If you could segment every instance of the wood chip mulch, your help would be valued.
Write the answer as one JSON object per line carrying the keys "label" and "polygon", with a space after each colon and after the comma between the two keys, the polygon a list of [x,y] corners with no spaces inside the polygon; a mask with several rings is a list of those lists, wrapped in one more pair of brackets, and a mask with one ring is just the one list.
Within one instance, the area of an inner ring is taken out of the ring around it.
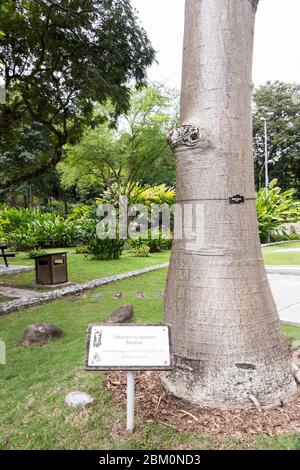
{"label": "wood chip mulch", "polygon": [[[255,409],[244,411],[227,411],[206,408],[193,405],[168,393],[161,382],[158,372],[137,372],[136,377],[136,412],[139,416],[181,431],[218,436],[233,436],[240,437],[253,436],[257,434],[264,434],[270,436],[280,435],[286,433],[300,432],[300,392],[294,401],[284,406],[260,411]],[[126,373],[118,372],[107,373],[106,386],[115,399],[115,404],[121,407],[126,407]]]}

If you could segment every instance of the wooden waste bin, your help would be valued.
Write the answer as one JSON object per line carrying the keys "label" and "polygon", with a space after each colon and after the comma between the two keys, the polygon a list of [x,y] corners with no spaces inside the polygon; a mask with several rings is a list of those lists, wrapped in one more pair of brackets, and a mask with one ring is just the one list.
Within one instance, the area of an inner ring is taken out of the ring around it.
{"label": "wooden waste bin", "polygon": [[43,285],[54,285],[68,282],[67,265],[67,252],[57,252],[55,253],[50,253],[40,256],[35,257],[36,283]]}

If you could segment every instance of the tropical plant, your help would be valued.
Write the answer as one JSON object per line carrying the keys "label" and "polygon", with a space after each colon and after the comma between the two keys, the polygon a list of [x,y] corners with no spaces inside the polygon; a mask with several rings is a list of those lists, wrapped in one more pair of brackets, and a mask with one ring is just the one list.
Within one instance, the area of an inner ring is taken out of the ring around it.
{"label": "tropical plant", "polygon": [[90,239],[87,248],[87,252],[89,256],[93,259],[98,260],[115,260],[120,258],[122,254],[124,247],[124,240],[116,239],[108,239],[110,238],[103,239],[99,239],[96,235]]}
{"label": "tropical plant", "polygon": [[148,238],[136,237],[129,239],[128,242],[129,249],[134,250],[147,245],[150,253],[160,252],[164,250],[170,250],[172,243],[172,239],[170,235],[168,238],[160,228],[159,230],[152,230],[154,231],[149,230],[148,234]]}
{"label": "tropical plant", "polygon": [[89,235],[89,221],[85,219],[81,219],[74,221],[65,219],[58,215],[51,213],[46,213],[40,210],[8,208],[6,207],[0,211],[0,231],[2,232],[3,238],[10,242],[16,249],[23,250],[28,250],[40,247],[52,247],[73,245],[79,242],[85,242]]}
{"label": "tropical plant", "polygon": [[134,187],[131,194],[131,202],[135,204],[140,203],[145,205],[149,207],[152,204],[166,204],[171,205],[175,204],[176,200],[176,192],[173,187],[169,187],[165,184],[156,185],[152,186],[148,185],[143,186],[137,183]]}
{"label": "tropical plant", "polygon": [[75,248],[76,255],[77,254],[87,254],[88,252],[88,247],[85,245],[77,245]]}
{"label": "tropical plant", "polygon": [[43,249],[38,247],[39,248],[34,248],[28,252],[28,256],[31,260],[32,259],[38,256],[42,256],[48,253],[44,250]]}
{"label": "tropical plant", "polygon": [[19,209],[11,207],[4,206],[0,211],[0,225],[3,230],[7,235],[14,231],[21,226],[31,222],[34,219],[37,212],[31,209]]}
{"label": "tropical plant", "polygon": [[154,231],[150,231],[147,243],[148,243],[149,248],[151,253],[158,252],[171,249],[172,243],[172,238],[171,234],[168,236],[166,236],[163,230],[161,229]]}
{"label": "tropical plant", "polygon": [[134,257],[149,257],[150,255],[150,249],[146,241],[141,243],[132,247],[131,251]]}
{"label": "tropical plant", "polygon": [[92,206],[81,203],[80,204],[74,205],[72,208],[71,212],[67,215],[67,219],[70,220],[75,220],[73,221],[79,220],[83,218],[86,218],[90,216],[93,209]]}
{"label": "tropical plant", "polygon": [[285,223],[298,221],[300,214],[300,202],[296,201],[294,197],[296,192],[293,188],[283,192],[279,186],[278,188],[278,179],[273,179],[269,186],[269,197],[266,196],[266,188],[262,188],[257,194],[256,203],[257,211],[257,215],[259,226],[260,237],[262,242],[266,242],[268,235],[273,234],[278,235],[278,229]]}
{"label": "tropical plant", "polygon": [[[170,206],[176,202],[176,193],[175,189],[164,184],[152,186],[148,185],[143,185],[137,182],[132,188],[131,192],[128,198],[128,202],[132,204],[143,204],[149,208],[150,208],[151,204],[166,204]],[[114,196],[112,196],[112,191],[115,192],[117,187],[113,187],[103,191],[101,197],[95,199],[97,204],[102,203],[108,203],[118,205],[118,200],[115,200]],[[120,195],[126,194],[125,188],[121,188]]]}

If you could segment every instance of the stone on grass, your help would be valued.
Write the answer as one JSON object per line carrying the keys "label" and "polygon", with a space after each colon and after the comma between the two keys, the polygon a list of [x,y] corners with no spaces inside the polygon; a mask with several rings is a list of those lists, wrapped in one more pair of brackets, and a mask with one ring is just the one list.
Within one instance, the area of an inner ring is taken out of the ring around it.
{"label": "stone on grass", "polygon": [[76,294],[68,297],[67,300],[70,302],[74,302],[84,297],[86,297],[80,293],[78,294]]}
{"label": "stone on grass", "polygon": [[33,345],[43,345],[52,340],[60,337],[64,334],[63,330],[56,326],[50,323],[43,323],[39,324],[35,324],[27,326],[24,331],[23,336],[19,343],[20,346],[29,347]]}
{"label": "stone on grass", "polygon": [[123,296],[123,292],[117,292],[114,294],[114,298],[122,298]]}
{"label": "stone on grass", "polygon": [[94,400],[92,396],[84,392],[79,391],[75,391],[70,393],[66,396],[66,403],[71,407],[84,407],[90,405]]}
{"label": "stone on grass", "polygon": [[103,298],[103,294],[101,293],[96,294],[95,296],[91,297],[91,301],[96,302],[102,298]]}
{"label": "stone on grass", "polygon": [[142,299],[146,298],[145,297],[145,293],[142,291],[138,291],[140,292],[136,292],[136,297]]}
{"label": "stone on grass", "polygon": [[157,297],[161,299],[164,299],[164,292],[160,291],[156,291],[155,293],[154,291],[154,295]]}
{"label": "stone on grass", "polygon": [[114,312],[111,315],[108,319],[107,322],[112,323],[121,323],[126,321],[132,318],[134,312],[132,304],[125,304],[120,307]]}

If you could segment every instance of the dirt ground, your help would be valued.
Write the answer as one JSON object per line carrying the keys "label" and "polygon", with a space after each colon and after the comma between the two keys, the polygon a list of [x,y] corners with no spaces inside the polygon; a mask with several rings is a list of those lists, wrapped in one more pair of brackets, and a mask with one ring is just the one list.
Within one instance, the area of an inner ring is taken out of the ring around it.
{"label": "dirt ground", "polygon": [[[300,392],[294,401],[283,406],[263,410],[253,409],[245,411],[227,411],[210,409],[194,405],[170,395],[165,389],[157,372],[137,372],[136,377],[136,408],[138,415],[173,428],[180,431],[217,436],[223,435],[240,437],[253,436],[257,434],[262,434],[273,436],[289,433],[300,432]],[[106,384],[108,390],[112,393],[116,404],[123,407],[126,405],[126,373],[114,372],[107,375]]]}

